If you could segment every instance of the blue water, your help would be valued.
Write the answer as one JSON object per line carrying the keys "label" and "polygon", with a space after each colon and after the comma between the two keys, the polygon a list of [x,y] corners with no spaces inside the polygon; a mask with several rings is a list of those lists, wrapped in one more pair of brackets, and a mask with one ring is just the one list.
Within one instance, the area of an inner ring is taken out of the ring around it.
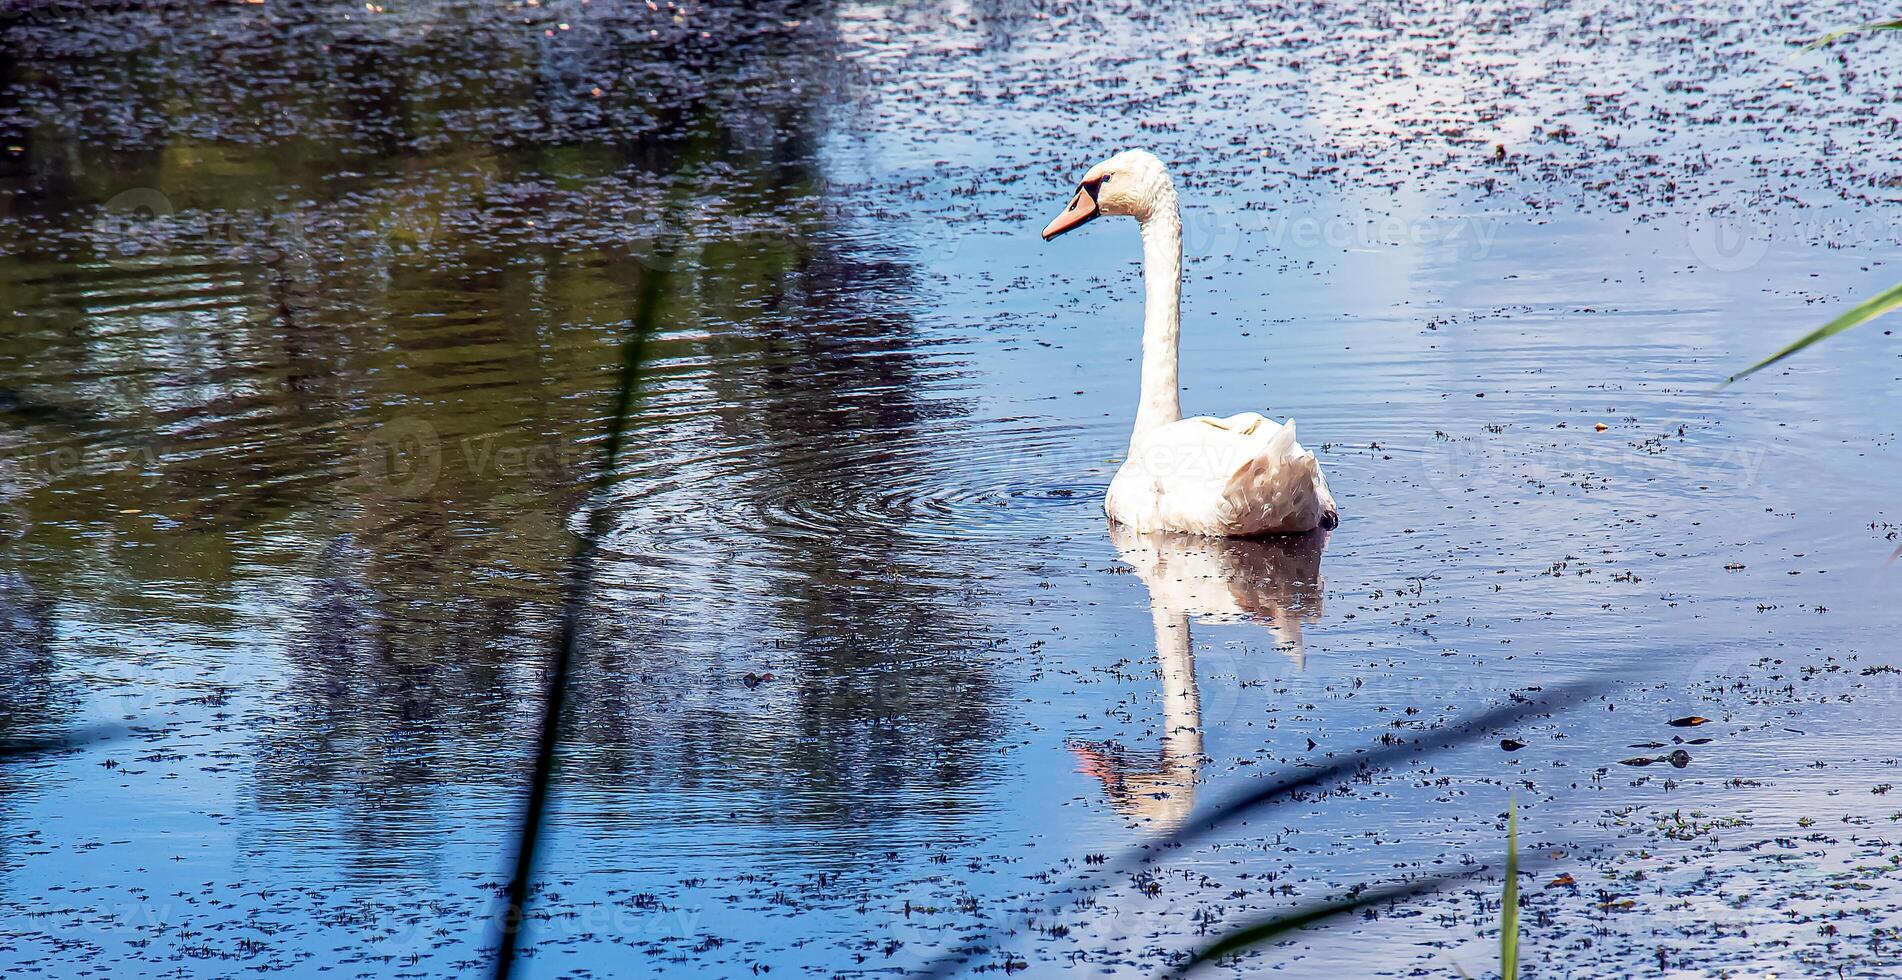
{"label": "blue water", "polygon": [[[651,10],[597,0],[497,12],[442,3],[343,17],[342,7],[20,19],[9,34],[3,333],[0,733],[117,729],[77,750],[0,763],[0,972],[8,976],[469,976],[485,969],[552,629],[624,326],[675,166],[712,151],[619,481],[524,961],[526,976],[898,975],[977,943],[972,965],[1062,975],[1148,976],[1228,923],[1409,876],[1473,871],[1460,885],[1211,970],[1479,975],[1493,964],[1507,804],[1519,808],[1529,975],[1891,970],[1893,633],[1898,341],[1878,322],[1721,391],[1720,380],[1895,280],[1886,153],[1866,108],[1893,88],[1893,60],[1876,40],[1791,67],[1782,42],[1825,27],[1731,5],[1676,13],[1573,7],[999,9]],[[1087,166],[1128,144],[1168,160],[1185,204],[1184,409],[1293,417],[1325,468],[1344,520],[1326,539],[1239,550],[1183,542],[1161,574],[1107,528],[1100,505],[1133,416],[1140,300],[1135,229],[1107,219],[1047,245],[1034,235]],[[1423,751],[1232,826],[1130,878],[1090,870],[1272,775],[1350,757],[1386,740],[1417,740]],[[1606,693],[1443,752],[1434,727],[1590,678]],[[1188,677],[1198,710],[1186,723],[1164,686]],[[1619,763],[1684,750],[1689,765]],[[713,151],[684,134],[713,118]]]}

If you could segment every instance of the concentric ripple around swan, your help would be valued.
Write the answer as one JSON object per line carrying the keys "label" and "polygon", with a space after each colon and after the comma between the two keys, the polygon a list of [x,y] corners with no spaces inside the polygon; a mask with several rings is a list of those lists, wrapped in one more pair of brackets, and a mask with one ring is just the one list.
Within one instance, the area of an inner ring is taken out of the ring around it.
{"label": "concentric ripple around swan", "polygon": [[902,560],[908,555],[940,555],[951,545],[976,539],[1032,541],[1070,527],[1093,526],[1101,520],[1101,494],[1108,470],[1073,427],[1037,427],[1017,420],[957,425],[955,429],[821,447],[808,442],[782,445],[779,452],[740,446],[678,466],[666,481],[629,480],[635,491],[616,503],[618,527],[607,547],[630,557],[751,563],[766,561],[784,544]]}

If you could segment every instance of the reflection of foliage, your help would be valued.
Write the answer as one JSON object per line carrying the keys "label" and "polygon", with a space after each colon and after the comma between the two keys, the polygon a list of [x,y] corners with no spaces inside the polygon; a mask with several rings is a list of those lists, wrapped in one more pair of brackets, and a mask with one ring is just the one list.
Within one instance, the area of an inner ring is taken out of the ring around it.
{"label": "reflection of foliage", "polygon": [[[47,735],[44,729],[63,725],[62,695],[52,678],[53,621],[51,604],[17,571],[0,572],[0,814],[7,813],[7,801],[19,798],[21,788],[8,764],[10,758],[33,755],[60,747],[67,737],[59,734]],[[0,833],[0,870],[12,866],[15,857],[9,851],[15,836]]]}
{"label": "reflection of foliage", "polygon": [[[61,167],[56,148],[98,155],[102,146],[135,152],[192,152],[213,169],[225,162],[221,149],[237,144],[270,156],[285,176],[321,176],[328,156],[339,151],[368,164],[389,164],[398,153],[416,158],[486,146],[520,149],[550,164],[589,156],[624,163],[631,151],[647,174],[671,172],[682,131],[702,107],[717,111],[727,147],[771,147],[776,131],[794,139],[811,138],[812,130],[777,124],[808,115],[832,77],[829,22],[795,1],[653,9],[643,0],[552,0],[537,4],[495,4],[466,0],[385,3],[380,11],[319,0],[284,0],[259,5],[139,5],[112,15],[10,23],[11,70],[21,84],[7,86],[7,142],[25,146],[28,169]],[[123,175],[109,170],[63,174],[84,183]]]}
{"label": "reflection of foliage", "polygon": [[[501,5],[462,0],[383,6],[402,17],[379,22],[331,3],[277,3],[128,11],[64,25],[13,24],[0,68],[0,180],[21,191],[0,204],[0,279],[21,316],[0,342],[0,388],[41,404],[84,407],[82,420],[23,416],[5,433],[8,462],[27,463],[4,497],[26,547],[74,559],[40,564],[47,594],[70,595],[82,622],[137,612],[215,641],[234,628],[234,602],[266,610],[273,628],[240,669],[263,673],[254,794],[267,811],[334,813],[365,852],[405,824],[427,823],[445,786],[490,779],[534,691],[556,613],[553,597],[633,287],[651,266],[664,180],[684,151],[686,121],[712,117],[717,160],[695,189],[688,250],[655,337],[653,410],[640,413],[613,509],[635,522],[694,527],[724,543],[689,556],[704,582],[696,622],[681,630],[683,572],[632,548],[593,607],[572,737],[576,776],[624,786],[666,772],[687,783],[724,773],[817,786],[955,785],[973,778],[994,695],[984,666],[915,653],[960,630],[947,573],[902,526],[813,533],[782,531],[781,508],[877,496],[879,439],[906,439],[957,405],[926,397],[925,361],[900,296],[910,272],[842,230],[815,155],[834,69],[832,26],[797,3],[654,12],[641,0]],[[731,697],[731,661],[755,653],[733,638],[753,638],[799,668],[744,701]],[[97,221],[106,204],[133,187],[161,193],[165,205]],[[151,247],[116,263],[101,234],[142,234]],[[765,528],[702,519],[724,505]],[[397,466],[421,439],[434,469]]]}
{"label": "reflection of foliage", "polygon": [[0,571],[0,736],[18,736],[20,727],[36,719],[44,720],[53,706],[54,690],[51,682],[53,627],[52,606],[19,571]]}

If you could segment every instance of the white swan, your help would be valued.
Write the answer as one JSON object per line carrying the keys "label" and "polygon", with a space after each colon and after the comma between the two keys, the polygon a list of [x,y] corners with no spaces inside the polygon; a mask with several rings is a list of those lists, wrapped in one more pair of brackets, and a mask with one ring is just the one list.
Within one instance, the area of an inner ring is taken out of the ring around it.
{"label": "white swan", "polygon": [[1281,425],[1259,414],[1182,418],[1177,379],[1182,232],[1175,187],[1159,159],[1145,151],[1131,149],[1090,168],[1067,208],[1042,231],[1047,241],[1102,214],[1131,216],[1138,220],[1144,245],[1145,313],[1140,401],[1128,455],[1110,485],[1105,507],[1110,519],[1144,533],[1167,531],[1216,536],[1247,536],[1304,532],[1338,523],[1338,512],[1314,456],[1296,443],[1294,420]]}

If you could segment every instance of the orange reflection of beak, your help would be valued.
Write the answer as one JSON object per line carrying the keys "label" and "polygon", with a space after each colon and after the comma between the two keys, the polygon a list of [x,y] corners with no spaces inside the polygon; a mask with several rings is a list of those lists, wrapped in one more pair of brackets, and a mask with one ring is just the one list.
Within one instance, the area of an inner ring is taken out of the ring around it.
{"label": "orange reflection of beak", "polygon": [[1085,183],[1079,187],[1067,208],[1050,222],[1042,232],[1043,239],[1048,241],[1089,221],[1099,215],[1095,184]]}

